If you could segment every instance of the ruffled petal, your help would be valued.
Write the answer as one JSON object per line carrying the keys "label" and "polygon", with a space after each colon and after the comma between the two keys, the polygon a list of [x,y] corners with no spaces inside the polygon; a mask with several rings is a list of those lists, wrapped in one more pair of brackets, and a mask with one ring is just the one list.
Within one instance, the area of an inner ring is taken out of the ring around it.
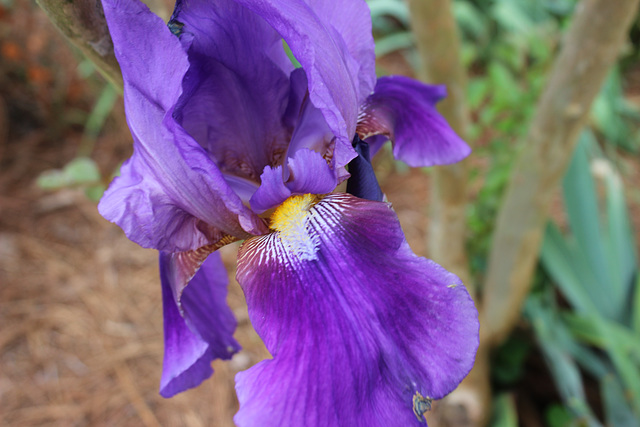
{"label": "ruffled petal", "polygon": [[[183,285],[174,279],[180,275],[175,272],[179,268],[170,254],[160,252],[160,272],[163,299],[165,350],[160,390],[162,397],[170,397],[178,393],[197,386],[212,375],[211,361],[217,358],[228,359],[241,348],[233,338],[236,323],[232,313],[226,303],[227,286],[228,280],[226,271],[218,253],[211,254],[190,281],[188,286],[182,290]],[[178,301],[175,295],[181,295]]]}
{"label": "ruffled petal", "polygon": [[[172,22],[180,22],[180,38],[188,49],[189,61],[191,66],[184,79],[184,92],[174,113],[178,121],[206,150],[223,172],[259,182],[259,176],[266,165],[273,166],[280,164],[291,134],[291,129],[284,129],[283,120],[289,97],[289,82],[288,73],[294,70],[284,51],[281,36],[259,16],[231,0],[221,0],[214,2],[202,0],[177,1]],[[282,69],[288,63],[287,73]]]}
{"label": "ruffled petal", "polygon": [[239,426],[327,426],[334,425],[363,426],[420,425],[430,398],[440,398],[452,391],[471,369],[479,341],[477,312],[471,299],[458,278],[433,262],[416,256],[408,247],[396,216],[388,204],[359,199],[345,194],[328,195],[314,206],[314,196],[306,195],[290,200],[273,215],[275,233],[247,240],[240,249],[237,278],[245,293],[252,323],[274,357],[236,375],[240,409],[234,420]]}
{"label": "ruffled petal", "polygon": [[[235,0],[262,17],[282,36],[305,71],[307,76],[310,99],[314,106],[322,112],[329,127],[338,140],[335,156],[338,167],[344,166],[356,155],[350,143],[354,135],[361,95],[371,76],[363,74],[372,72],[370,65],[360,65],[367,47],[359,38],[356,42],[353,35],[360,31],[364,31],[363,40],[370,35],[370,23],[363,22],[367,16],[366,4],[359,0],[348,1],[347,15],[337,22],[338,26],[334,27],[330,19],[344,8],[335,7],[324,1],[284,0]],[[350,18],[354,27],[346,32]],[[373,42],[369,47],[373,54]],[[358,52],[358,58],[354,58],[352,50],[354,55]],[[356,12],[365,14],[356,16]]]}
{"label": "ruffled petal", "polygon": [[[413,167],[440,165],[454,163],[463,159],[471,152],[470,148],[453,130],[435,108],[435,104],[446,96],[445,86],[430,86],[409,78],[400,76],[391,76],[378,79],[374,93],[368,97],[363,106],[358,125],[357,132],[363,140],[374,135],[385,135],[393,142],[393,156]],[[373,151],[377,151],[376,146]]]}
{"label": "ruffled petal", "polygon": [[278,205],[288,198],[291,194],[291,190],[287,186],[284,181],[284,173],[282,165],[275,167],[265,167],[261,177],[261,185],[253,195],[250,200],[250,204],[253,210],[258,213],[262,213]]}
{"label": "ruffled petal", "polygon": [[241,199],[233,192],[207,154],[171,117],[171,111],[181,92],[181,81],[189,66],[186,55],[178,39],[172,35],[163,22],[138,1],[104,0],[103,6],[123,75],[125,104],[127,119],[134,141],[134,155],[122,168],[120,177],[115,179],[100,202],[99,209],[105,218],[121,226],[129,238],[143,246],[172,252],[188,250],[212,243],[212,238],[224,234],[246,237],[247,233],[260,234],[266,231],[263,222],[243,204]]}
{"label": "ruffled petal", "polygon": [[306,149],[299,149],[293,158],[289,158],[286,171],[281,167],[272,168],[266,167],[261,177],[262,184],[252,197],[250,203],[253,210],[258,213],[262,213],[279,205],[293,194],[302,194],[306,193],[323,194],[333,191],[338,183],[338,176],[333,166],[328,164],[324,157],[317,152]]}

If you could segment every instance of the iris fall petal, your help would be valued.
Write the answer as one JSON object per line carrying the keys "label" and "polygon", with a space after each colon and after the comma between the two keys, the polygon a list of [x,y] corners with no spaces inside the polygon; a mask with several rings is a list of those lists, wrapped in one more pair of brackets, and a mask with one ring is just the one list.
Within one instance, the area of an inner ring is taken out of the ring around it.
{"label": "iris fall petal", "polygon": [[226,271],[218,253],[210,255],[184,289],[182,283],[176,283],[175,265],[170,254],[160,252],[160,273],[162,288],[164,321],[165,351],[160,390],[161,396],[170,397],[189,388],[196,387],[213,373],[210,362],[217,358],[228,359],[240,348],[233,336],[236,324],[234,317],[226,302],[227,286],[228,280]]}
{"label": "iris fall petal", "polygon": [[241,426],[326,426],[331,425],[360,426],[421,425],[415,410],[416,397],[440,398],[452,391],[472,367],[478,343],[478,320],[474,304],[458,278],[433,262],[414,255],[407,244],[395,214],[387,203],[364,200],[345,194],[329,195],[316,204],[306,194],[297,205],[289,206],[279,231],[247,240],[240,250],[237,277],[246,295],[251,321],[274,357],[236,375],[240,407],[234,421]]}
{"label": "iris fall petal", "polygon": [[[449,164],[462,160],[471,152],[470,148],[453,130],[436,109],[435,104],[446,96],[446,90],[444,86],[427,85],[410,78],[399,76],[389,76],[378,79],[374,92],[367,99],[362,108],[358,125],[358,133],[363,139],[378,135],[384,135],[392,141],[394,157],[413,167],[429,166]],[[372,156],[379,148],[381,139],[377,137],[372,148]]]}

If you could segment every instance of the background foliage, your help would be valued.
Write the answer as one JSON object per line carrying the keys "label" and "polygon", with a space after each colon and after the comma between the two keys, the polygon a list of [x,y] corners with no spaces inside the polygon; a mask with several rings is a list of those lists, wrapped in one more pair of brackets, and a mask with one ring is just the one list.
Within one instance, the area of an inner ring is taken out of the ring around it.
{"label": "background foliage", "polygon": [[[555,384],[553,395],[540,405],[545,425],[640,425],[640,329],[640,288],[638,284],[637,242],[629,217],[626,198],[638,199],[637,187],[627,185],[638,177],[633,174],[639,146],[639,111],[634,98],[639,48],[637,20],[624,53],[610,73],[591,109],[589,122],[582,134],[552,213],[540,255],[541,261],[534,278],[535,285],[526,303],[521,324],[507,341],[492,355],[491,376],[495,394],[493,425],[514,426],[527,422],[519,387],[530,378],[527,373],[533,359],[542,358],[546,367],[545,380]],[[577,2],[573,0],[555,1],[515,0],[459,0],[454,2],[454,13],[462,39],[462,59],[468,73],[467,100],[473,119],[469,137],[475,148],[473,155],[484,160],[473,164],[472,175],[473,201],[468,206],[468,252],[471,270],[477,282],[482,283],[497,212],[510,175],[513,160],[523,142],[550,69]],[[379,56],[401,53],[412,68],[416,69],[419,61],[408,26],[408,7],[399,0],[370,0]]]}

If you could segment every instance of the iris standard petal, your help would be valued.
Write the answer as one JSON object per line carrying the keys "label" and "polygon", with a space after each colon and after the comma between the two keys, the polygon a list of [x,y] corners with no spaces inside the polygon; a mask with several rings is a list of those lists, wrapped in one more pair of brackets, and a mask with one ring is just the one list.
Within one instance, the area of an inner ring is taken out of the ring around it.
{"label": "iris standard petal", "polygon": [[237,278],[245,293],[252,323],[273,356],[236,376],[240,409],[234,420],[241,426],[394,426],[420,425],[430,398],[440,398],[452,391],[471,369],[477,348],[479,324],[474,304],[458,278],[433,262],[416,256],[407,245],[396,215],[387,203],[363,200],[346,194],[334,194],[317,202],[316,196],[306,195],[290,199],[274,213],[271,234],[247,240],[240,249]]}
{"label": "iris standard petal", "polygon": [[[190,68],[185,77],[183,86],[184,92],[175,111],[176,119],[207,151],[224,173],[258,181],[264,167],[280,164],[293,129],[284,127],[283,120],[289,97],[289,81],[288,74],[293,68],[283,49],[282,40],[278,33],[258,15],[231,0],[208,1],[204,0],[177,1],[172,21],[181,23],[180,37],[188,51]],[[289,68],[286,72],[282,69],[286,63]]]}
{"label": "iris standard petal", "polygon": [[328,193],[334,190],[338,183],[338,176],[335,170],[322,155],[309,149],[304,148],[298,150],[293,158],[289,158],[285,172],[281,166],[274,168],[266,167],[261,177],[262,184],[249,201],[254,212],[262,213],[279,205],[293,194],[309,193],[322,194]]}
{"label": "iris standard petal", "polygon": [[435,104],[446,96],[445,86],[436,86],[426,85],[416,80],[401,76],[380,77],[373,92],[362,105],[357,131],[362,139],[377,135],[385,135],[393,142],[393,155],[398,159],[413,167],[430,166],[454,163],[463,159],[471,152],[470,148],[453,130],[435,108]]}
{"label": "iris standard petal", "polygon": [[118,224],[131,240],[143,246],[169,251],[184,251],[211,243],[212,235],[230,234],[240,237],[250,234],[260,234],[266,231],[261,220],[243,204],[241,199],[229,188],[220,172],[207,154],[171,117],[171,111],[181,92],[181,81],[189,66],[186,55],[178,39],[172,35],[160,18],[151,13],[145,5],[136,0],[127,1],[105,0],[103,6],[114,44],[115,52],[123,72],[125,106],[128,122],[134,141],[134,155],[122,168],[120,177],[115,179],[100,202],[99,209],[105,218]]}
{"label": "iris standard petal", "polygon": [[[361,70],[357,59],[352,57],[347,42],[337,28],[333,27],[327,16],[317,13],[305,0],[235,0],[262,17],[282,36],[305,71],[307,76],[310,99],[316,108],[320,109],[337,140],[335,156],[338,168],[344,166],[356,155],[351,145],[351,140],[354,134],[357,119],[361,85],[359,74]],[[353,17],[355,24],[360,23],[362,19]],[[329,6],[321,8],[320,12],[326,10]]]}
{"label": "iris standard petal", "polygon": [[309,0],[309,5],[325,24],[330,26],[338,33],[345,44],[351,57],[357,65],[357,72],[355,67],[351,69],[355,79],[357,79],[359,87],[358,96],[358,102],[361,103],[372,92],[376,82],[374,40],[372,34],[372,26],[369,5],[363,0],[354,0],[342,1],[337,8],[335,0]]}
{"label": "iris standard petal", "polygon": [[[178,393],[197,386],[212,375],[211,361],[217,358],[228,359],[241,348],[232,336],[237,323],[226,303],[227,286],[228,280],[226,271],[218,253],[211,254],[190,281],[187,287],[176,292],[176,287],[182,288],[182,284],[176,283],[176,266],[171,254],[160,252],[160,271],[163,299],[165,350],[160,390],[162,397],[170,397]],[[175,294],[180,294],[179,305]]]}

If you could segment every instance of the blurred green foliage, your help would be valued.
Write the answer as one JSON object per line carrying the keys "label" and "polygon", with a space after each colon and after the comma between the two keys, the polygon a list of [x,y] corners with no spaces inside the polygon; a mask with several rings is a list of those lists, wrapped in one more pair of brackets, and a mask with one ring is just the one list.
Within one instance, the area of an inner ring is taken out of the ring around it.
{"label": "blurred green foliage", "polygon": [[[61,169],[53,169],[45,171],[38,176],[35,184],[43,190],[54,191],[69,188],[82,188],[89,199],[98,202],[106,189],[106,180],[110,180],[110,176],[103,177],[95,161],[90,158],[94,148],[95,143],[101,132],[107,119],[111,113],[119,96],[117,89],[107,82],[97,98],[92,109],[86,117],[82,115],[82,121],[84,125],[84,130],[81,142],[76,153],[76,157]],[[95,73],[95,66],[88,60],[84,60],[79,65],[77,71],[80,76],[86,79],[91,78]]]}
{"label": "blurred green foliage", "polygon": [[[496,351],[492,358],[491,376],[498,393],[495,397],[492,426],[518,426],[515,402],[508,390],[522,380],[526,362],[534,354],[542,354],[559,397],[545,409],[544,420],[548,426],[639,426],[640,418],[640,283],[638,278],[637,243],[628,217],[624,185],[617,167],[622,153],[638,153],[640,141],[640,112],[625,97],[623,73],[640,55],[640,28],[637,24],[632,31],[633,43],[608,77],[592,107],[588,127],[581,137],[572,162],[563,183],[565,224],[549,223],[541,253],[542,264],[535,277],[535,285],[524,310],[524,317],[530,326],[530,334],[517,332]],[[539,98],[576,4],[577,0],[453,0],[454,12],[462,37],[462,60],[468,71],[467,103],[473,119],[468,138],[474,146],[472,178],[475,197],[468,210],[468,255],[476,281],[481,284],[501,198],[509,179],[513,160],[525,138]],[[402,0],[370,0],[378,56],[399,50],[412,67],[419,66],[410,31],[407,6]],[[588,398],[587,388],[598,385],[599,401]]]}
{"label": "blurred green foliage", "polygon": [[[635,323],[640,314],[637,280],[638,267],[635,238],[630,226],[621,178],[612,165],[604,156],[591,132],[586,130],[582,135],[563,183],[565,208],[571,233],[564,233],[552,221],[547,229],[541,253],[542,264],[550,275],[561,296],[554,293],[548,296],[555,304],[540,305],[540,296],[532,295],[530,300],[532,307],[526,313],[534,323],[553,316],[555,331],[565,331],[562,340],[545,344],[554,349],[572,347],[565,355],[570,362],[586,371],[599,381],[606,419],[615,421],[612,425],[634,425],[631,421],[640,419],[640,331]],[[561,297],[569,303],[571,309],[554,309]],[[558,363],[558,355],[549,355],[548,360],[550,364]],[[538,332],[538,339],[544,347],[545,337]],[[563,380],[554,375],[558,384]]]}

